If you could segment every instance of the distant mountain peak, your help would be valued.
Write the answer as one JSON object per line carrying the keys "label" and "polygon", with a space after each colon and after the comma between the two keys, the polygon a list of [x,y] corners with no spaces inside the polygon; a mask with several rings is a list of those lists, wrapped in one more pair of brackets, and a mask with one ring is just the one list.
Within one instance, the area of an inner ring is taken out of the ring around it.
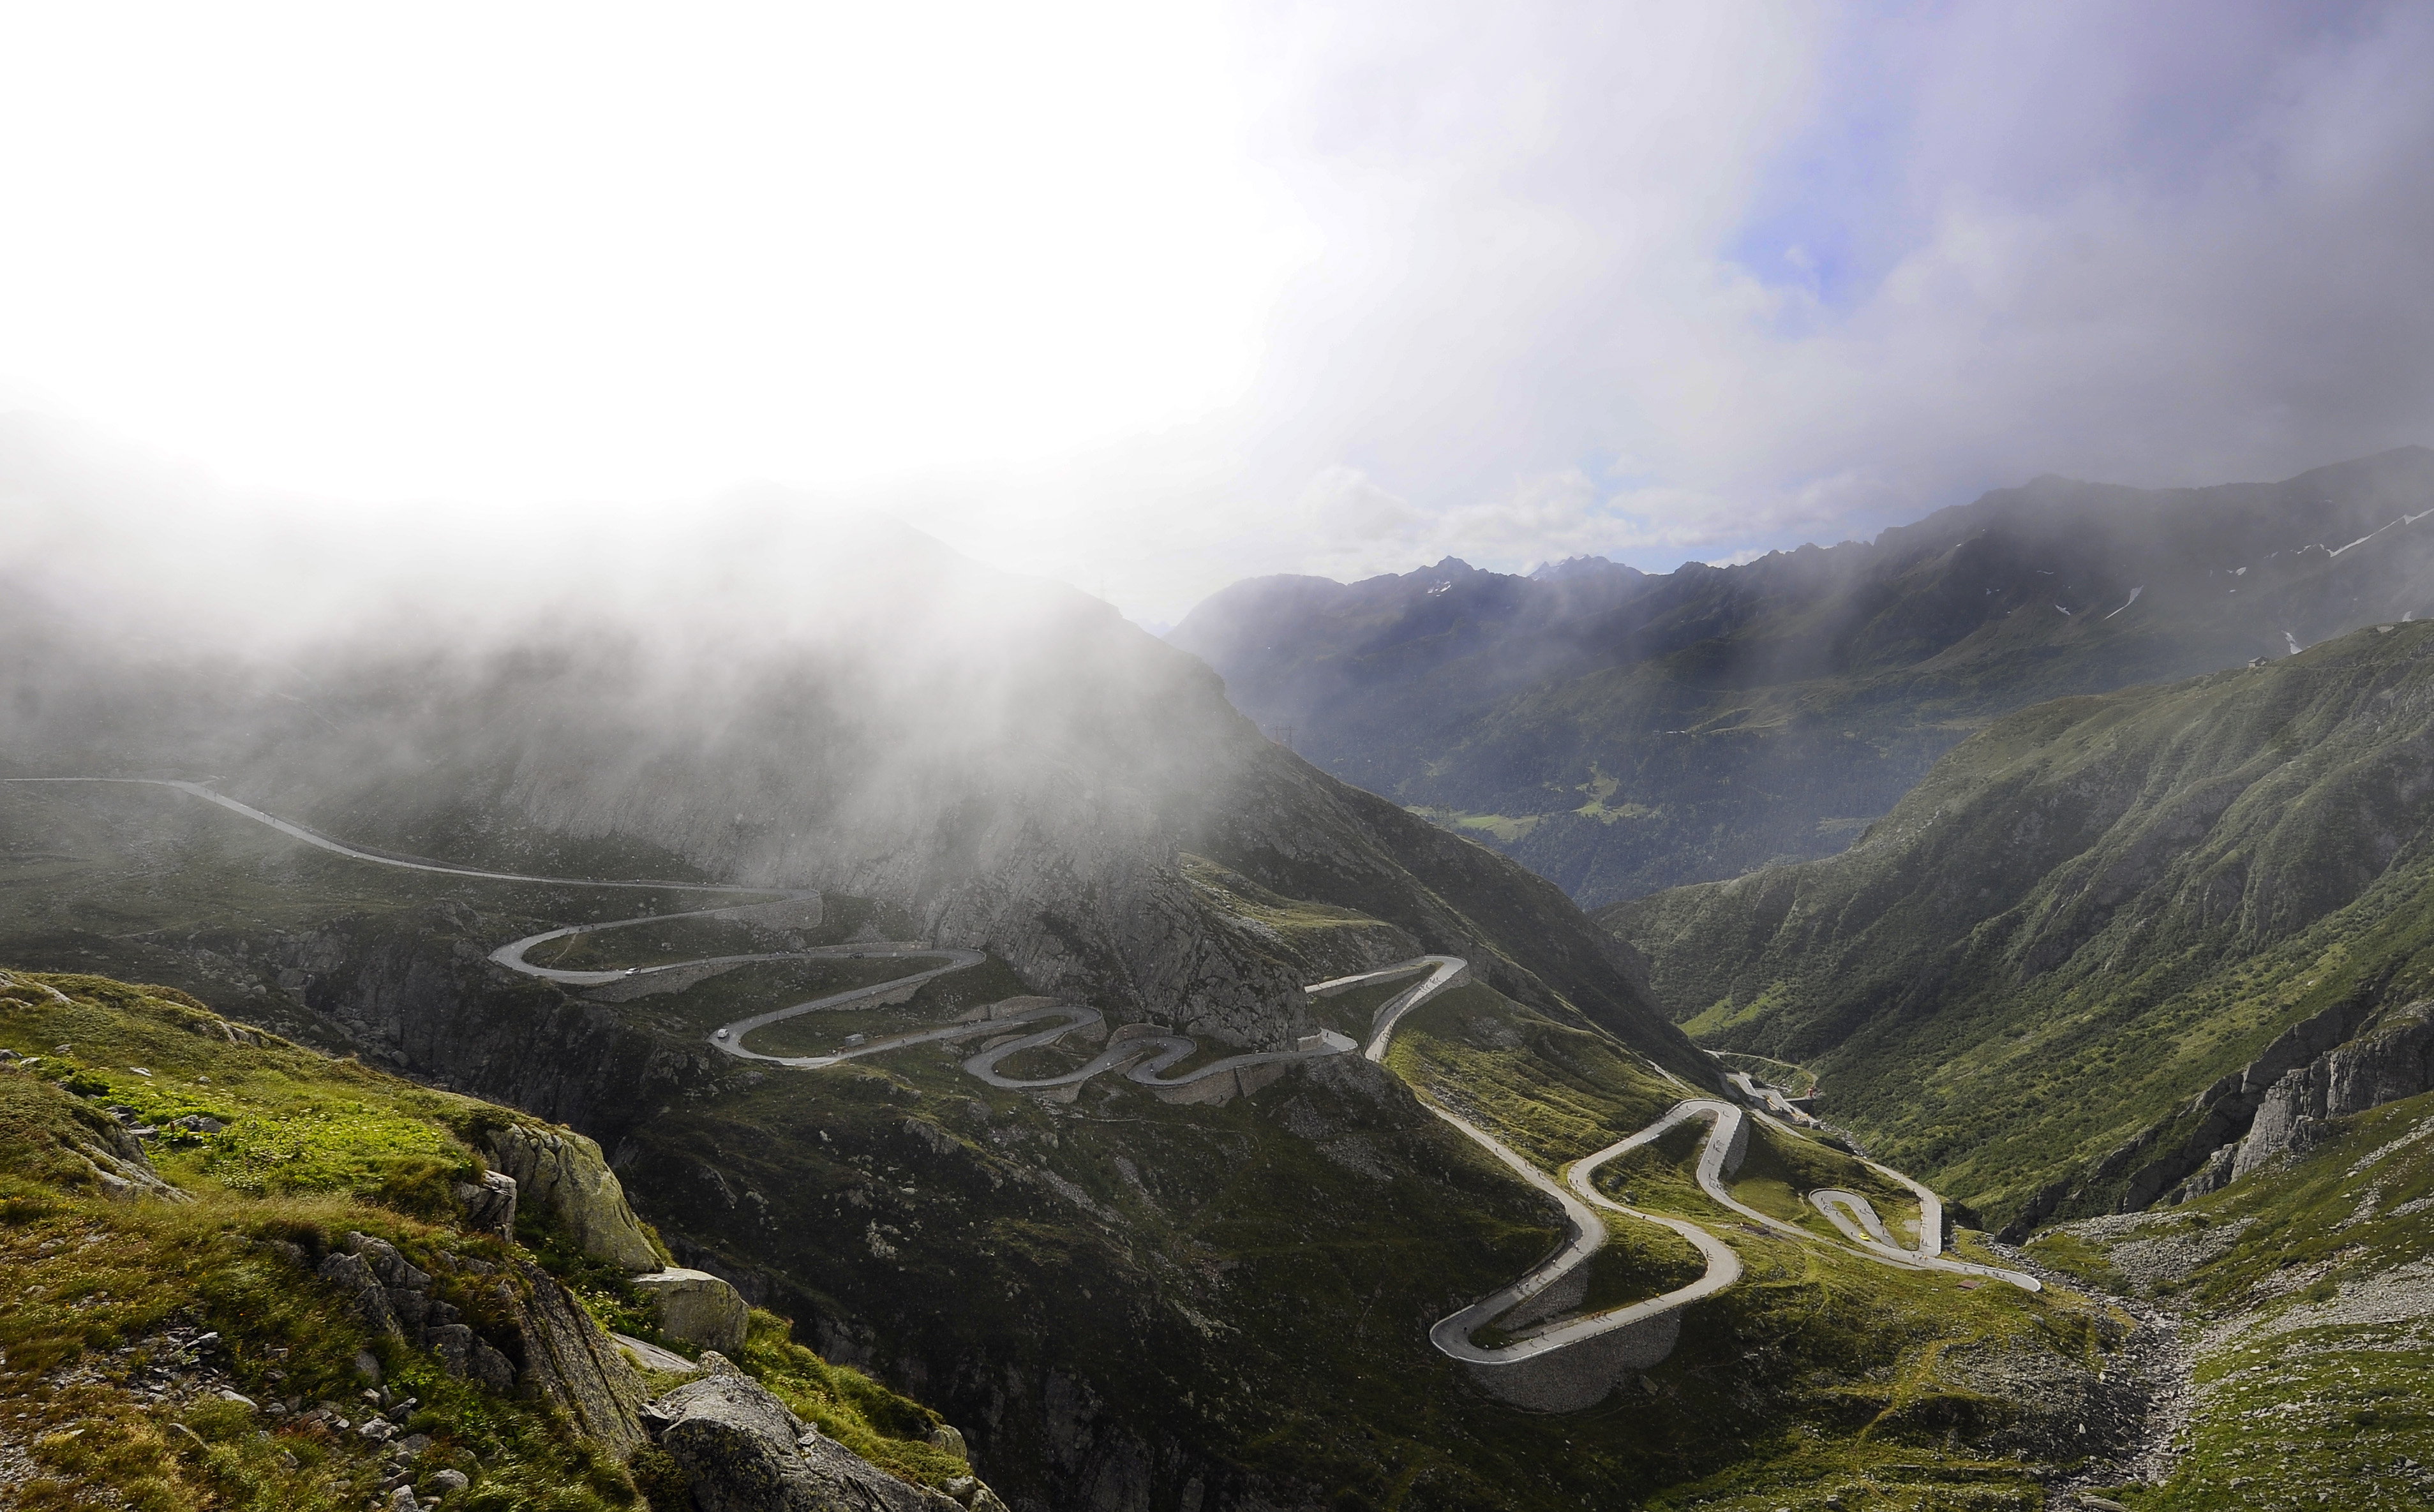
{"label": "distant mountain peak", "polygon": [[1636,568],[1600,556],[1584,554],[1546,563],[1526,574],[1533,581],[1546,582],[1590,576],[1618,575],[1627,579],[1636,579],[1647,575]]}

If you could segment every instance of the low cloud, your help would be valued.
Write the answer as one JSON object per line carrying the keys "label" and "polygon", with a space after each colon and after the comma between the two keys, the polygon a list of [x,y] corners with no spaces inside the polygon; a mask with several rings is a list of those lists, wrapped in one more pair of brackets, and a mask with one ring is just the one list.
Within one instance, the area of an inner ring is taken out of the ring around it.
{"label": "low cloud", "polygon": [[[298,529],[369,561],[415,512],[578,540],[765,479],[824,502],[887,511],[979,558],[1059,579],[1161,620],[1242,575],[1400,571],[1449,555],[1508,569],[1587,552],[1652,568],[1860,535],[2048,471],[2152,486],[2271,477],[2434,436],[2434,8],[2393,1],[2177,0],[1841,8],[1729,0],[1697,6],[1210,3],[1146,17],[1118,8],[961,28],[945,56],[894,20],[848,48],[825,13],[684,33],[674,53],[631,27],[593,37],[619,69],[559,69],[560,27],[533,18],[473,48],[435,22],[402,54],[344,45],[350,24],[126,38],[60,7],[12,24],[0,114],[59,138],[17,186],[20,219],[62,229],[0,248],[1,396],[196,461],[174,511],[148,504],[78,523],[86,537],[191,530],[199,560]],[[401,127],[430,76],[465,96],[437,132]],[[293,66],[326,52],[404,60],[366,72]],[[836,129],[868,100],[903,132]],[[292,194],[299,174],[330,186],[336,209]],[[807,61],[845,93],[795,87]],[[474,500],[489,517],[403,501]]]}
{"label": "low cloud", "polygon": [[[1326,231],[1329,256],[1295,288],[1272,352],[1269,395],[1295,401],[1252,472],[1304,446],[1304,471],[1267,489],[1360,489],[1379,528],[1359,544],[1333,529],[1264,553],[1280,568],[1403,569],[1446,553],[1507,567],[1588,551],[1651,566],[1862,534],[2047,471],[2155,486],[2272,476],[2434,436],[2434,285],[2421,271],[2434,233],[2434,10],[2398,4],[2310,8],[2211,3],[2142,8],[1956,6],[1909,19],[1850,13],[1837,30],[1760,8],[1621,13],[1603,24],[1548,8],[1481,18],[1426,8],[1370,32],[1347,25],[1301,49],[1275,151]],[[1333,380],[1313,402],[1294,374],[1322,365]]]}

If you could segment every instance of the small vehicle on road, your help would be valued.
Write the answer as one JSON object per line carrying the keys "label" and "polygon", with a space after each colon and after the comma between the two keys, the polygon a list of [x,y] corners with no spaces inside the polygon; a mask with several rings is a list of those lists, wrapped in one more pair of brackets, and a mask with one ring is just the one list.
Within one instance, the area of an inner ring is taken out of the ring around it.
{"label": "small vehicle on road", "polygon": [[728,1031],[727,1028],[721,1028],[714,1032],[714,1038],[722,1040],[728,1038]]}

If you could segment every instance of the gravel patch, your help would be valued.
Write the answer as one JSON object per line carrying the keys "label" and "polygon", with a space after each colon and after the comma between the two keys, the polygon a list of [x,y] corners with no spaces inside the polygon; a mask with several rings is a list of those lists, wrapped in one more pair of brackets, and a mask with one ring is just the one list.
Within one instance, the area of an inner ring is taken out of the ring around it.
{"label": "gravel patch", "polygon": [[[2196,1395],[2192,1378],[2196,1352],[2181,1317],[2147,1302],[2098,1290],[2080,1278],[2047,1267],[2015,1247],[1991,1242],[1987,1247],[2006,1258],[2004,1263],[2033,1274],[2049,1286],[2091,1297],[2130,1316],[2136,1325],[2099,1378],[2105,1408],[2117,1430],[2100,1438],[2091,1432],[2090,1458],[2080,1470],[2048,1485],[2048,1507],[2078,1512],[2087,1505],[2079,1493],[2085,1487],[2118,1486],[2132,1481],[2153,1485],[2168,1479],[2176,1465]],[[2166,1220],[2167,1215],[2143,1214],[2087,1220],[2130,1234]]]}
{"label": "gravel patch", "polygon": [[2434,1318],[2434,1256],[2427,1256],[2346,1282],[2329,1302],[2296,1304],[2257,1327],[2255,1333],[2266,1336],[2316,1327],[2389,1325]]}

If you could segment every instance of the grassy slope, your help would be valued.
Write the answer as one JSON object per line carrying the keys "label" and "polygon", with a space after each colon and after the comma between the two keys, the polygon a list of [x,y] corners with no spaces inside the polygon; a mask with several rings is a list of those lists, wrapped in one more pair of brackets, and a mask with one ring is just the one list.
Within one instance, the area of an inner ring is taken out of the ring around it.
{"label": "grassy slope", "polygon": [[[528,1232],[534,1250],[455,1230],[449,1181],[479,1167],[467,1137],[516,1115],[272,1039],[252,1046],[194,1032],[219,1020],[186,994],[83,976],[22,976],[0,994],[0,1045],[34,1059],[0,1070],[0,1462],[18,1476],[17,1505],[51,1508],[112,1503],[148,1509],[357,1507],[383,1472],[377,1447],[358,1438],[290,1429],[209,1391],[158,1397],[168,1329],[217,1332],[225,1346],[201,1359],[214,1380],[253,1398],[357,1402],[356,1351],[380,1356],[392,1388],[421,1399],[411,1427],[435,1438],[425,1474],[453,1466],[475,1479],[457,1505],[471,1508],[637,1506],[628,1472],[531,1406],[448,1378],[427,1354],[368,1336],[336,1290],[311,1279],[266,1240],[320,1249],[352,1230],[387,1237],[414,1257],[438,1249],[494,1261],[536,1252],[615,1327],[649,1333],[623,1281],[557,1251],[545,1232]],[[900,1472],[940,1479],[962,1466],[921,1441],[935,1415],[792,1344],[781,1320],[761,1314],[744,1362],[844,1441]],[[228,1125],[220,1133],[165,1134],[153,1144],[156,1168],[195,1201],[106,1202],[72,1147],[108,1138],[110,1106],[129,1108],[147,1124],[201,1113]],[[469,1289],[451,1299],[478,1319],[484,1301]]]}
{"label": "grassy slope", "polygon": [[2347,999],[2398,1001],[2434,985],[2434,868],[2423,764],[2434,725],[2434,626],[2350,636],[2265,669],[2041,705],[2007,719],[1958,749],[1849,855],[1617,905],[1600,919],[1648,954],[1656,995],[1708,1044],[1798,1061],[1823,1076],[1827,1109],[1890,1159],[1998,1216],[2041,1184],[2107,1151],[2255,1055],[2284,1027]]}
{"label": "grassy slope", "polygon": [[2143,1512],[2205,1512],[2317,1506],[2329,1487],[2346,1507],[2397,1511],[2434,1504],[2434,1417],[2423,1385],[2434,1361],[2426,1274],[2434,1215],[2434,1096],[2421,1096],[2347,1119],[2336,1140],[2183,1207],[2051,1229],[2030,1245],[2031,1255],[2110,1286],[2144,1290],[2184,1317],[2195,1355],[2196,1399],[2175,1470],[2161,1485],[2110,1493]]}

